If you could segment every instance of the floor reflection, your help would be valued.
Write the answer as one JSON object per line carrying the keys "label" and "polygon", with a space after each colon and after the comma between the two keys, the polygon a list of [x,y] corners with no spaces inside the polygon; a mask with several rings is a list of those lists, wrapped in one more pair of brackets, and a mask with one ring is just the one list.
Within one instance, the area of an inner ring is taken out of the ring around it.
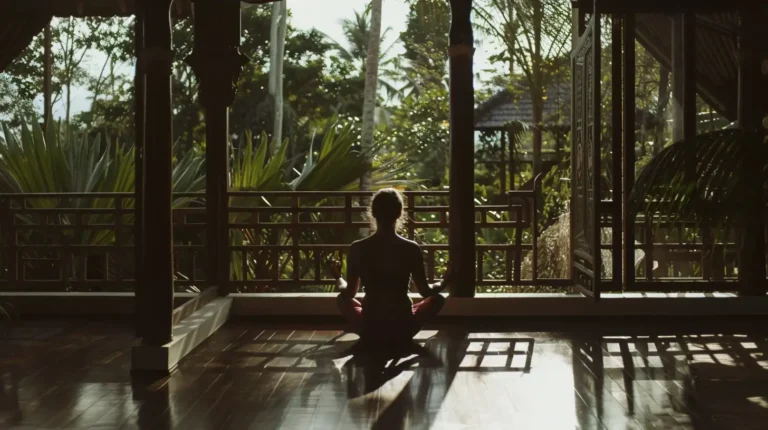
{"label": "floor reflection", "polygon": [[356,336],[333,330],[276,328],[243,322],[229,323],[192,353],[169,378],[129,377],[132,329],[82,323],[53,331],[48,322],[15,330],[4,339],[6,348],[0,351],[0,428],[28,428],[249,429],[546,429],[677,429],[710,428],[737,429],[763,428],[768,419],[768,336],[758,332],[714,333],[692,332],[665,334],[670,330],[635,327],[629,334],[614,326],[610,333],[594,328],[564,332],[467,331],[448,328],[420,333],[411,349],[396,355],[379,354],[358,345]]}

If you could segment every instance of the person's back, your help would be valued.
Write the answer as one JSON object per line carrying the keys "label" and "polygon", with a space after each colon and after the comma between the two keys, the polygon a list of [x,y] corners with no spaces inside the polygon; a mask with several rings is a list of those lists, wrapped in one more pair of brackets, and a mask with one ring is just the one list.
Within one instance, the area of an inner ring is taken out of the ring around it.
{"label": "person's back", "polygon": [[[372,202],[371,213],[376,222],[376,233],[351,245],[347,263],[347,281],[341,278],[339,262],[334,263],[333,271],[342,291],[338,298],[339,308],[355,332],[361,332],[413,337],[427,320],[435,316],[443,306],[445,300],[439,293],[447,286],[450,279],[450,268],[443,282],[430,286],[427,282],[422,252],[417,244],[398,235],[397,228],[403,209],[403,198],[397,190],[388,189],[377,192]],[[408,293],[411,279],[424,299],[415,305],[411,302]],[[367,295],[361,304],[355,297],[362,285]]]}
{"label": "person's back", "polygon": [[385,319],[392,317],[396,318],[406,314],[410,315],[412,303],[408,294],[411,279],[415,271],[423,270],[420,255],[420,249],[416,243],[397,235],[375,234],[369,237],[353,243],[350,250],[350,264],[357,264],[361,284],[366,295],[363,304],[368,318]]}

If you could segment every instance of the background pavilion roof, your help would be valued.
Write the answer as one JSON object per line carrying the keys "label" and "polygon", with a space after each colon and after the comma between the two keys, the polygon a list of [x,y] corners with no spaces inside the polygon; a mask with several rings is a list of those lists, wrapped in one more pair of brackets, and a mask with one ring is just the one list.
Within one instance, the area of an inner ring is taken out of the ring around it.
{"label": "background pavilion roof", "polygon": [[[478,106],[475,110],[475,129],[498,129],[513,121],[533,123],[533,110],[528,83],[524,81],[513,90],[505,89],[500,91]],[[570,82],[550,85],[546,90],[545,95],[543,120],[545,126],[557,126],[568,127],[570,123],[570,111],[571,95]]]}

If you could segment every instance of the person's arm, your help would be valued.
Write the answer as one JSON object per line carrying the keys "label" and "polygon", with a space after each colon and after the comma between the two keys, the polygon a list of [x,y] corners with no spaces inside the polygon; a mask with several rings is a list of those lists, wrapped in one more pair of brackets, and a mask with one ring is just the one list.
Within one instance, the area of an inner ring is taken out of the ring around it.
{"label": "person's arm", "polygon": [[419,293],[425,298],[439,294],[452,283],[452,271],[450,261],[448,264],[446,274],[443,280],[430,285],[427,281],[426,271],[424,265],[423,255],[420,249],[417,246],[413,259],[414,263],[412,270],[412,281],[416,286]]}
{"label": "person's arm", "polygon": [[336,280],[337,289],[341,290],[341,295],[350,299],[355,297],[359,291],[360,281],[358,263],[357,252],[355,247],[351,247],[347,262],[347,277],[348,281],[341,276],[341,263],[335,260],[332,264],[332,272]]}

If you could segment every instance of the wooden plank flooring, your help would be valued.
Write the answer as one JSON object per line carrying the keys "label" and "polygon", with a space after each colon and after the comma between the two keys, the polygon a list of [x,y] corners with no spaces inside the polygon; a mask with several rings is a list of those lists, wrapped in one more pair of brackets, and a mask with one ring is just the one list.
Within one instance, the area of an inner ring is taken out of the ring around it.
{"label": "wooden plank flooring", "polygon": [[[156,381],[130,377],[130,346],[134,340],[131,326],[124,323],[52,320],[17,322],[0,330],[0,428],[27,429],[300,429],[628,429],[763,428],[768,410],[768,338],[763,334],[665,334],[663,329],[617,336],[615,326],[609,335],[571,327],[568,332],[465,331],[454,326],[420,333],[413,354],[393,360],[359,351],[349,356],[357,336],[326,328],[300,329],[244,322],[230,322],[187,357],[173,375]],[[691,392],[690,368],[695,373],[698,392]]]}

